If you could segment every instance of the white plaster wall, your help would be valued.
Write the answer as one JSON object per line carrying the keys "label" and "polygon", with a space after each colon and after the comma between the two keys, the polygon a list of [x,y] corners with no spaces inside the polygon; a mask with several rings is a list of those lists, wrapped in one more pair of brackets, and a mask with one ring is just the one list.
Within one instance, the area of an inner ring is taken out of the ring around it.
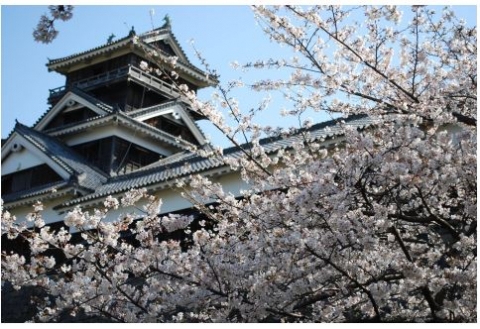
{"label": "white plaster wall", "polygon": [[[57,205],[66,201],[70,198],[66,197],[62,197],[51,201],[47,200],[42,202],[44,206],[44,209],[41,214],[46,224],[54,223],[63,220],[63,216],[53,209]],[[8,210],[11,214],[16,216],[17,221],[20,222],[24,221],[27,214],[32,213],[33,209],[32,205],[37,201],[33,200],[31,204],[17,207],[13,209]]]}
{"label": "white plaster wall", "polygon": [[[166,187],[151,194],[162,199],[162,205],[158,212],[165,213],[172,212],[192,207],[192,204],[181,196],[181,191],[175,188],[170,187]],[[241,181],[239,173],[228,173],[230,174],[223,175],[218,178],[213,179],[213,181],[221,183],[224,187],[225,191],[230,192],[236,196],[240,196],[240,191],[248,188],[248,185]],[[131,213],[138,214],[139,217],[143,215],[140,210],[133,208],[123,208],[110,211],[109,220],[113,220],[126,213]],[[93,209],[102,207],[103,199],[101,199],[99,203],[90,206],[87,208],[91,210]],[[113,196],[119,199],[122,199],[124,193],[121,193]],[[137,208],[142,208],[145,202],[137,204]]]}
{"label": "white plaster wall", "polygon": [[[158,213],[167,213],[189,208],[193,206],[190,202],[182,197],[178,189],[169,187],[165,187],[152,194],[162,199],[162,205]],[[241,181],[239,173],[234,172],[218,176],[211,179],[222,184],[226,192],[230,192],[236,196],[240,196],[240,191],[248,188],[247,184]],[[46,224],[57,222],[63,220],[68,210],[64,210],[61,212],[52,209],[52,208],[68,200],[68,197],[63,197],[56,200],[44,202],[44,210],[42,214]],[[119,209],[110,211],[107,221],[112,221],[118,218],[123,214],[132,213],[140,217],[144,215],[138,208],[142,209],[144,201],[137,204],[137,208],[132,207]],[[30,206],[21,206],[9,211],[16,216],[18,221],[24,221],[26,215],[34,209]],[[91,212],[93,209],[103,207],[103,199],[102,198],[99,203],[82,208]],[[114,196],[120,199],[123,195],[123,193]],[[71,233],[77,230],[71,229]]]}
{"label": "white plaster wall", "polygon": [[20,151],[16,152],[12,152],[7,158],[2,161],[1,168],[1,174],[4,175],[10,174],[15,172],[37,166],[46,163],[40,159],[24,148]]}

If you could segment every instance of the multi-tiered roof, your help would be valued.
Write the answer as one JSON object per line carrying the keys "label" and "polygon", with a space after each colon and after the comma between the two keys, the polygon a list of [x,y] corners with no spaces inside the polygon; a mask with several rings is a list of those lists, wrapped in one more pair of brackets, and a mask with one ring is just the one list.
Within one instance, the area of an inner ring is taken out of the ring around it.
{"label": "multi-tiered roof", "polygon": [[[210,174],[214,172],[222,174],[231,170],[220,158],[203,158],[192,152],[192,148],[210,148],[202,132],[196,123],[202,116],[191,109],[187,100],[183,98],[177,86],[185,83],[193,91],[216,84],[216,80],[191,64],[171,31],[170,26],[166,26],[138,35],[132,30],[127,37],[77,54],[49,61],[47,69],[63,74],[66,78],[65,86],[50,90],[49,101],[50,107],[31,128],[18,123],[2,147],[2,196],[5,208],[10,209],[31,204],[38,200],[50,202],[59,213],[77,205],[96,204],[109,195],[122,193],[134,188],[146,187],[152,192],[171,187],[177,178],[195,173]],[[320,140],[332,138],[343,133],[335,126],[336,120],[311,127],[308,131],[311,139]],[[295,134],[289,137],[261,140],[268,152],[275,152],[289,147],[301,137]],[[367,118],[360,116],[347,119],[345,124],[362,127],[371,123]],[[224,155],[236,158],[243,154],[238,146],[224,150]]]}
{"label": "multi-tiered roof", "polygon": [[[178,85],[185,84],[193,91],[215,84],[216,80],[191,64],[168,25],[160,28],[138,35],[132,30],[126,37],[80,53],[48,61],[48,69],[64,75],[66,79],[65,85],[51,90],[48,100],[50,107],[31,128],[18,123],[2,147],[2,197],[8,206],[32,201],[32,197],[39,198],[43,193],[51,198],[56,195],[48,192],[54,187],[57,195],[70,194],[74,197],[90,194],[110,179],[130,173],[183,152],[205,145],[206,140],[196,121],[203,117],[191,109],[188,102],[179,91]],[[41,180],[31,178],[39,175],[45,178]]]}

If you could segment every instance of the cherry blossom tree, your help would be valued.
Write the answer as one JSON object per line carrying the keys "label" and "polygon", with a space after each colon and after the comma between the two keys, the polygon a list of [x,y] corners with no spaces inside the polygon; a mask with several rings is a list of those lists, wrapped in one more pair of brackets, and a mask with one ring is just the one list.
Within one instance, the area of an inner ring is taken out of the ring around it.
{"label": "cherry blossom tree", "polygon": [[55,27],[55,21],[59,20],[64,21],[70,20],[73,16],[73,12],[74,6],[70,5],[49,5],[48,8],[50,13],[50,17],[45,14],[41,16],[39,21],[33,33],[33,36],[35,41],[47,44],[52,42],[57,36],[59,32]]}
{"label": "cherry blossom tree", "polygon": [[[243,69],[281,69],[290,73],[287,79],[258,81],[251,87],[260,91],[280,91],[292,105],[282,115],[300,118],[309,110],[345,115],[367,114],[372,124],[363,130],[353,129],[338,118],[345,139],[326,148],[323,140],[313,138],[308,120],[297,133],[304,138],[290,147],[270,153],[259,141],[262,136],[285,137],[294,132],[257,124],[252,112],[241,111],[240,102],[232,97],[236,81],[218,89],[211,101],[202,102],[185,86],[179,86],[194,108],[203,114],[242,151],[243,157],[234,159],[217,148],[214,152],[195,150],[203,156],[219,157],[239,173],[251,188],[239,198],[225,191],[221,185],[199,174],[178,181],[177,187],[198,209],[201,219],[180,215],[158,216],[162,201],[140,190],[127,193],[123,198],[107,197],[102,208],[88,212],[76,207],[66,215],[64,223],[82,234],[79,242],[65,228],[55,232],[44,225],[40,203],[22,224],[6,211],[2,211],[2,234],[28,241],[31,251],[28,257],[2,252],[2,279],[18,287],[33,285],[44,287],[51,297],[38,304],[38,321],[53,321],[62,311],[98,314],[119,322],[327,322],[364,321],[476,322],[477,213],[476,184],[476,28],[469,28],[447,8],[436,12],[428,7],[361,6],[275,7],[252,7],[260,25],[271,39],[296,51],[295,59],[268,59],[243,65]],[[140,221],[129,209],[140,200],[145,200]],[[113,221],[107,219],[110,210],[124,207],[125,215]],[[173,232],[182,232],[182,239],[164,238]],[[51,249],[62,251],[62,258],[48,253]],[[228,125],[227,114],[235,120],[236,126]]]}

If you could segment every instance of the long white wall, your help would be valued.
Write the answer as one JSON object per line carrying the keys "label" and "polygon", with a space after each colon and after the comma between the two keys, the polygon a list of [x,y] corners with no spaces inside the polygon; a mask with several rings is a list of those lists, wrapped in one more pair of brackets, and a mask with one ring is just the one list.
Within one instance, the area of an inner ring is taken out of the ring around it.
{"label": "long white wall", "polygon": [[[189,208],[193,206],[190,202],[181,196],[181,191],[174,187],[164,187],[151,194],[162,199],[162,205],[158,213],[167,213]],[[213,181],[221,183],[226,192],[230,192],[236,196],[240,196],[242,190],[248,189],[248,185],[243,182],[240,178],[240,174],[236,172],[232,172],[212,178]],[[66,197],[52,201],[44,202],[44,210],[42,213],[46,224],[54,223],[63,220],[68,210],[57,211],[52,208],[68,200]],[[123,214],[130,213],[137,214],[140,218],[143,214],[138,209],[131,207],[111,211],[107,220],[114,220]],[[21,206],[9,211],[16,216],[18,221],[24,221],[26,215],[33,210],[32,206]],[[85,210],[91,210],[103,207],[104,197],[96,204],[92,204],[82,208]],[[145,202],[137,204],[137,207],[141,209]],[[123,193],[114,196],[120,199],[123,195]]]}

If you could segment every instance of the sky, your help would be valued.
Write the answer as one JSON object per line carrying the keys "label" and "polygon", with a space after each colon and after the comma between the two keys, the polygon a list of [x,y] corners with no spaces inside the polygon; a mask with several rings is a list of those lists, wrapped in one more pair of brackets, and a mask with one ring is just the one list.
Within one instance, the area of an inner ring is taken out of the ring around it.
{"label": "sky", "polygon": [[[162,26],[165,13],[171,17],[172,30],[191,62],[200,66],[190,42],[193,38],[195,45],[212,66],[219,72],[223,81],[240,77],[241,73],[231,70],[230,63],[235,60],[246,62],[256,59],[259,53],[268,54],[278,52],[279,45],[272,44],[255,23],[253,15],[248,6],[76,6],[73,17],[70,21],[55,23],[60,35],[50,44],[41,44],[33,40],[32,33],[40,16],[48,11],[47,6],[2,6],[1,21],[2,68],[1,79],[2,85],[1,99],[2,139],[9,135],[15,124],[15,119],[22,123],[31,126],[48,108],[47,101],[49,90],[64,85],[64,77],[56,72],[48,72],[46,65],[49,59],[59,58],[104,44],[112,33],[118,38],[126,36],[133,25],[137,33],[146,32],[152,28]],[[206,100],[212,94],[213,88],[202,91],[201,96]],[[207,127],[203,129],[207,135],[213,129]],[[152,8],[154,11],[153,20],[150,14]]]}
{"label": "sky", "polygon": [[[60,35],[50,44],[41,44],[33,40],[32,33],[41,15],[48,12],[47,6],[1,5],[1,138],[7,137],[15,125],[15,119],[30,127],[48,108],[47,100],[50,89],[64,86],[65,77],[55,72],[48,72],[46,65],[49,59],[55,59],[90,49],[105,43],[112,32],[118,39],[127,35],[132,25],[139,34],[162,25],[164,16],[169,14],[172,25],[172,30],[191,62],[197,66],[201,66],[195,55],[189,40],[194,40],[194,44],[211,66],[216,69],[222,82],[234,79],[242,78],[246,83],[265,77],[264,72],[246,74],[231,67],[233,61],[244,63],[271,57],[293,56],[287,49],[269,41],[255,21],[253,14],[248,6],[242,5],[221,6],[215,5],[194,6],[190,5],[170,6],[153,5],[131,6],[121,6],[117,5],[105,6],[80,5],[75,7],[73,18],[68,21],[55,23]],[[238,96],[241,106],[247,111],[256,105],[258,99],[251,90],[245,89]],[[202,123],[201,128],[214,145],[226,146],[227,142],[207,123]],[[457,12],[473,25],[476,25],[476,9],[461,6]],[[199,93],[201,99],[208,99],[214,90],[208,87]],[[272,126],[276,124],[275,120],[280,120],[279,116],[272,114],[265,118]],[[275,98],[269,107],[279,110],[283,101]],[[320,116],[312,119],[318,122],[328,120],[329,116]],[[154,13],[151,17],[152,8]]]}

